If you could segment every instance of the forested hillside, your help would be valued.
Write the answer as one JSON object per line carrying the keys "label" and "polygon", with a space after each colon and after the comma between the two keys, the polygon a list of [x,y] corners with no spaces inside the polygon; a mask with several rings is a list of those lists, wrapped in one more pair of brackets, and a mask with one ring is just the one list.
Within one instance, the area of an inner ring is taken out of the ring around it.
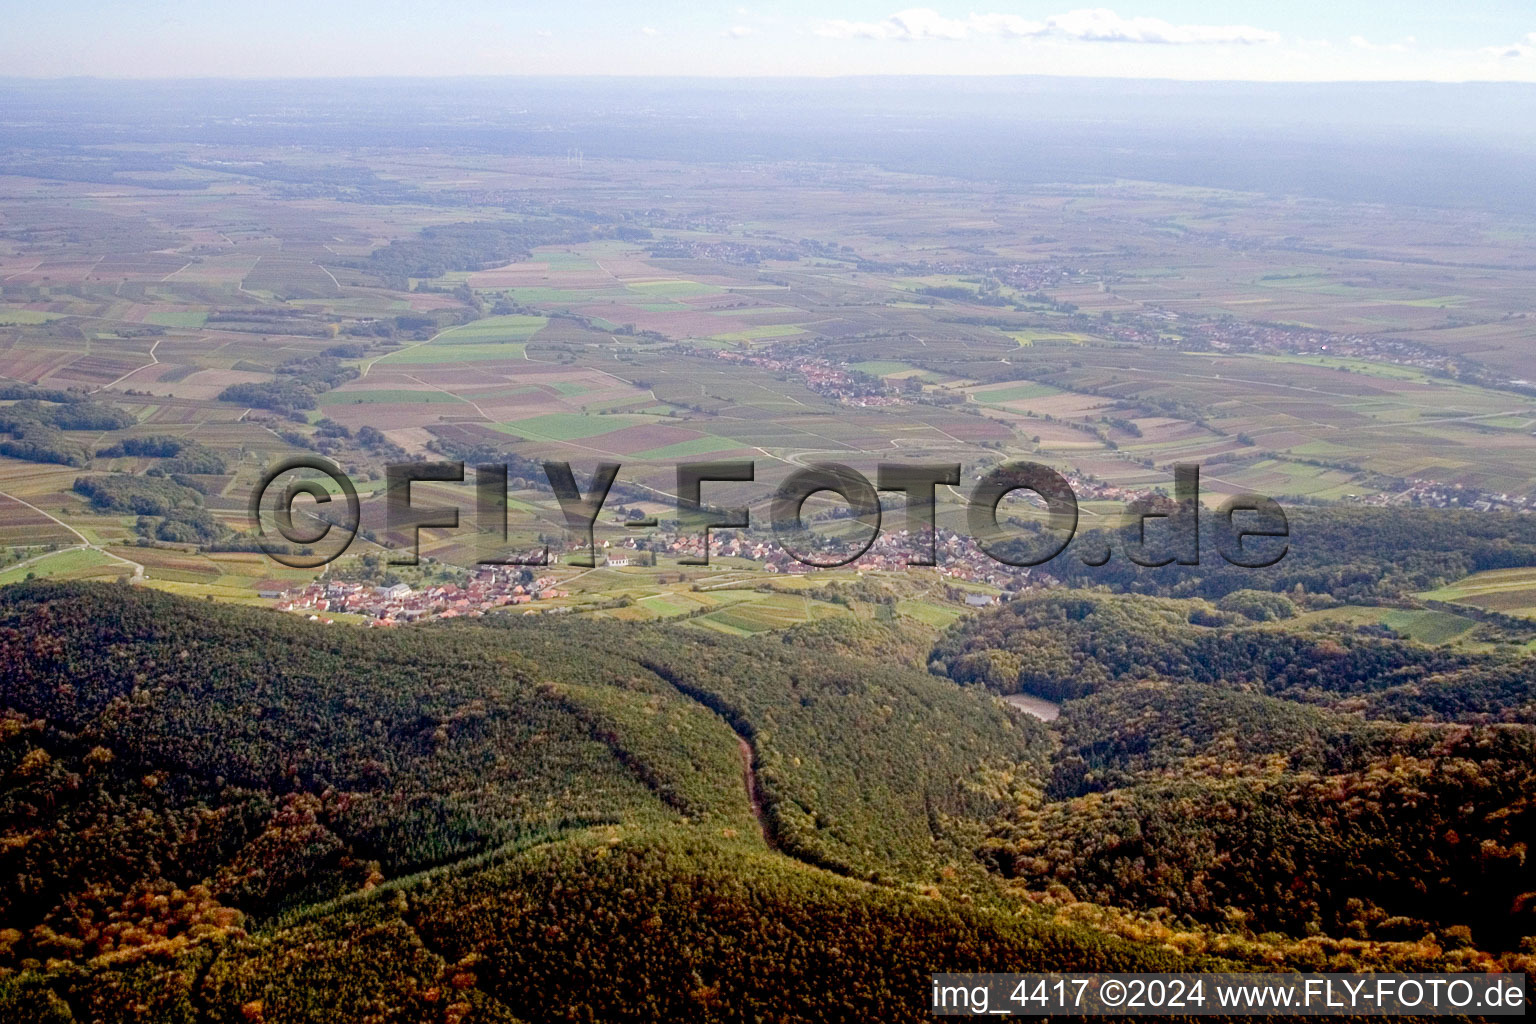
{"label": "forested hillside", "polygon": [[1227,685],[1308,703],[1364,712],[1374,719],[1536,723],[1536,687],[1527,658],[1511,654],[1483,654],[1429,646],[1336,627],[1289,627],[1284,623],[1256,623],[1201,601],[1057,591],[1011,602],[995,612],[967,620],[936,643],[929,669],[963,683],[983,683],[999,693],[1028,692],[1055,699],[1082,697],[1113,685],[1148,679]]}
{"label": "forested hillside", "polygon": [[[1447,653],[1379,637],[1236,620],[1207,603],[1058,592],[964,619],[935,642],[928,671],[912,666],[913,636],[874,622],[822,623],[749,639],[718,637],[681,625],[510,619],[383,632],[320,626],[290,616],[184,600],[130,586],[25,584],[0,590],[0,874],[17,882],[0,892],[0,1016],[19,1021],[193,1021],[914,1020],[926,1017],[926,975],[933,970],[1206,969],[1233,965],[1529,968],[1533,928],[1531,675],[1516,658]],[[1018,689],[1072,698],[1049,727],[995,699]]]}
{"label": "forested hillside", "polygon": [[[711,1001],[710,986],[735,986],[733,1004],[786,997],[786,986],[854,971],[869,975],[846,999],[908,1017],[922,1007],[920,974],[965,948],[973,967],[992,961],[984,951],[1080,945],[1082,962],[1141,956],[1130,945],[1090,933],[1041,936],[1003,909],[968,911],[989,884],[971,848],[1011,802],[1012,787],[1043,782],[1045,732],[986,698],[915,669],[882,670],[848,655],[856,630],[835,648],[824,635],[686,649],[711,670],[674,685],[662,647],[681,655],[674,631],[571,624],[364,633],[113,586],[22,586],[0,591],[0,666],[6,681],[0,871],[20,882],[0,902],[1,953],[12,999],[38,1006],[57,996],[82,1020],[113,1000],[149,1005],[142,1019],[175,1019],[182,1010],[239,1020],[241,1007],[272,1002],[272,1019],[294,1019],[291,1001],[318,998],[314,979],[297,988],[282,966],[291,949],[331,942],[347,998],[396,1005],[404,1019],[463,1019],[467,1006],[493,1020],[509,1006],[545,1020],[547,1002],[586,1001],[643,1021],[675,999]],[[612,901],[606,914],[637,914],[655,972],[614,945],[591,900]],[[753,962],[775,963],[776,978],[738,977],[702,949],[745,942],[744,928],[762,944]],[[517,954],[500,996],[452,964]],[[619,992],[583,995],[599,976],[647,976],[655,1004]],[[758,650],[772,652],[778,685],[757,695],[745,670]],[[521,913],[546,946],[535,965],[526,943],[504,944]],[[612,844],[616,882],[575,898]],[[396,1000],[363,979],[386,976],[421,990]],[[519,879],[505,907],[482,903],[504,875]],[[554,988],[515,994],[515,978],[546,977]],[[556,930],[587,950],[574,962],[559,952]],[[762,806],[758,822],[745,780],[750,764]],[[312,908],[338,896],[349,899],[335,914]],[[551,892],[530,903],[522,892],[542,886]]]}
{"label": "forested hillside", "polygon": [[1019,600],[956,625],[936,644],[931,668],[965,684],[1069,700],[1059,721],[1047,805],[1021,810],[993,842],[1000,869],[1028,882],[1064,885],[1080,899],[1138,907],[1164,907],[1209,923],[1239,921],[1292,934],[1389,938],[1437,935],[1501,950],[1529,946],[1536,931],[1536,866],[1526,856],[1536,820],[1536,675],[1528,658],[1455,652],[1341,630],[1231,621],[1206,602],[1058,592]]}
{"label": "forested hillside", "polygon": [[1069,551],[1049,562],[1046,570],[1073,586],[1109,586],[1116,590],[1167,596],[1217,598],[1241,589],[1287,591],[1297,588],[1343,601],[1374,601],[1438,587],[1474,572],[1536,564],[1536,517],[1446,509],[1426,509],[1405,516],[1400,509],[1344,506],[1287,508],[1288,538],[1246,540],[1245,550],[1285,556],[1260,569],[1233,565],[1217,551],[1218,514],[1202,511],[1200,564],[1143,567],[1122,556],[1103,564],[1085,564],[1076,553],[1123,549],[1123,538],[1115,531],[1088,528],[1077,534]]}

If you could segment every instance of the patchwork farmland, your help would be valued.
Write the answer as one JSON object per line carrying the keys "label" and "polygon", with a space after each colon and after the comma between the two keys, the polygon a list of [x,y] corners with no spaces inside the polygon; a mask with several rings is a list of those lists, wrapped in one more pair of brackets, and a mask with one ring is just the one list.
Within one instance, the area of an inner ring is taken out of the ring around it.
{"label": "patchwork farmland", "polygon": [[[878,461],[962,462],[962,486],[941,491],[941,522],[962,525],[962,496],[984,467],[1019,457],[1047,463],[1078,480],[1087,516],[1111,517],[1129,496],[1168,486],[1175,462],[1199,462],[1206,501],[1254,491],[1296,502],[1525,506],[1536,467],[1533,336],[1518,296],[1531,284],[1518,262],[1473,272],[1446,234],[1410,254],[1383,237],[1374,211],[1330,207],[1329,244],[1372,253],[1369,274],[1344,255],[1300,259],[1280,240],[1317,230],[1318,217],[1261,197],[1138,183],[1022,190],[979,204],[977,186],[846,167],[809,183],[793,168],[709,171],[707,197],[679,187],[663,207],[635,205],[680,172],[674,164],[638,162],[592,175],[544,160],[382,155],[376,171],[436,197],[431,203],[363,202],[321,186],[300,202],[272,202],[281,186],[188,163],[183,192],[0,178],[8,223],[0,249],[0,356],[6,380],[119,411],[123,424],[62,429],[53,462],[0,457],[0,544],[31,571],[110,572],[74,534],[141,565],[149,585],[247,602],[289,573],[249,548],[248,494],[266,467],[285,454],[321,454],[346,470],[361,490],[365,532],[345,566],[407,539],[384,528],[383,467],[398,460],[513,461],[508,545],[565,537],[561,514],[531,466],[548,459],[572,462],[582,480],[600,460],[623,464],[615,505],[669,522],[678,461],[754,459],[755,482],[714,486],[713,501],[747,505],[760,523],[776,483],[800,465],[834,460],[873,474]],[[701,601],[690,588],[704,578],[664,557],[658,565],[594,577],[611,589],[676,573],[667,587],[593,614],[697,616],[700,627],[736,633],[839,611],[813,599]],[[461,530],[423,530],[423,551],[439,565],[470,566],[483,546],[470,486],[419,484],[419,498],[461,509]],[[85,496],[79,478],[174,480],[184,517],[207,535]],[[1477,582],[1444,598],[1524,614],[1522,585]],[[190,474],[157,456],[100,454],[131,439],[169,439],[202,460]],[[88,253],[19,235],[46,221],[112,241]],[[1258,238],[1239,256],[1212,264],[1198,232],[1222,230]],[[614,516],[598,530],[612,544],[634,538]],[[937,623],[952,614],[942,601],[913,607]],[[483,200],[517,193],[516,212]],[[323,181],[325,157],[303,157]]]}

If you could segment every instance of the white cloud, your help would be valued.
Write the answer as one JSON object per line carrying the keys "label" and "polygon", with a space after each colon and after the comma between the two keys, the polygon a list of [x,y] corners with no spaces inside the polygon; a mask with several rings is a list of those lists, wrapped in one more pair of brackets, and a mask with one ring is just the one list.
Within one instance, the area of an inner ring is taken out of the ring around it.
{"label": "white cloud", "polygon": [[1059,37],[1083,41],[1176,44],[1255,44],[1279,42],[1281,38],[1278,33],[1246,25],[1176,25],[1153,17],[1126,18],[1107,8],[1075,10],[1036,22],[1005,13],[972,14],[964,18],[948,18],[929,8],[916,8],[898,12],[879,22],[832,20],[820,22],[815,29],[818,35],[833,38],[863,38],[885,40],[956,40],[978,37],[1030,38]]}
{"label": "white cloud", "polygon": [[1172,44],[1254,44],[1279,42],[1279,33],[1244,25],[1175,25],[1157,18],[1125,18],[1108,9],[1099,8],[1075,11],[1048,19],[1052,33],[1083,40]]}
{"label": "white cloud", "polygon": [[735,25],[721,32],[721,35],[730,38],[743,38],[752,34],[754,30],[751,27],[743,25]]}
{"label": "white cloud", "polygon": [[651,37],[659,35],[658,30],[650,26],[645,26],[640,29],[641,34]]}
{"label": "white cloud", "polygon": [[1409,36],[1397,43],[1383,44],[1373,43],[1363,36],[1356,35],[1349,37],[1349,44],[1358,49],[1375,52],[1388,52],[1403,53],[1411,51],[1416,44],[1416,38]]}
{"label": "white cloud", "polygon": [[861,22],[834,20],[822,22],[815,30],[818,35],[836,38],[899,39],[904,40],[937,39],[956,40],[966,38],[970,33],[969,21],[949,19],[930,9],[920,8],[898,12],[879,22]]}
{"label": "white cloud", "polygon": [[1521,43],[1505,46],[1485,47],[1482,53],[1507,59],[1531,59],[1536,58],[1536,32],[1528,34]]}
{"label": "white cloud", "polygon": [[1019,16],[1007,14],[971,15],[970,22],[979,34],[1000,36],[1014,38],[1027,38],[1043,34],[1048,27],[1045,23],[1030,21]]}

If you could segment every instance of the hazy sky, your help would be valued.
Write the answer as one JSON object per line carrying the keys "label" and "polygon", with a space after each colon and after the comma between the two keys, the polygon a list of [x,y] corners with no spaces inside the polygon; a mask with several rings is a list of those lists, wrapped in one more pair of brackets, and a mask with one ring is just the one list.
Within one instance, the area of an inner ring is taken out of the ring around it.
{"label": "hazy sky", "polygon": [[841,0],[716,5],[658,0],[643,3],[350,0],[240,0],[57,1],[0,0],[0,76],[243,77],[550,74],[695,75],[1031,74],[1275,80],[1536,80],[1536,4],[1529,0],[1220,0],[1126,0],[1110,8],[1030,0],[989,0],[910,7],[903,1]]}

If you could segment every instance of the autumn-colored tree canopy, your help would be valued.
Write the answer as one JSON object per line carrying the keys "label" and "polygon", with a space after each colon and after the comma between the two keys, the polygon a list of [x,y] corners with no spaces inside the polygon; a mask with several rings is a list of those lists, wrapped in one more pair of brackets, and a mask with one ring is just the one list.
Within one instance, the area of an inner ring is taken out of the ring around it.
{"label": "autumn-colored tree canopy", "polygon": [[[926,975],[937,970],[1201,970],[1225,967],[1529,969],[1536,883],[1525,849],[1533,829],[1533,680],[1522,658],[1449,651],[1343,629],[1302,627],[1281,602],[1253,593],[1222,603],[1056,590],[961,619],[923,652],[904,625],[849,619],[738,640],[675,624],[499,620],[384,632],[321,627],[269,612],[192,602],[126,585],[35,584],[0,589],[0,1006],[7,1020],[178,1021],[915,1020],[926,1016]],[[1019,691],[1066,701],[1050,726],[996,698]]]}

